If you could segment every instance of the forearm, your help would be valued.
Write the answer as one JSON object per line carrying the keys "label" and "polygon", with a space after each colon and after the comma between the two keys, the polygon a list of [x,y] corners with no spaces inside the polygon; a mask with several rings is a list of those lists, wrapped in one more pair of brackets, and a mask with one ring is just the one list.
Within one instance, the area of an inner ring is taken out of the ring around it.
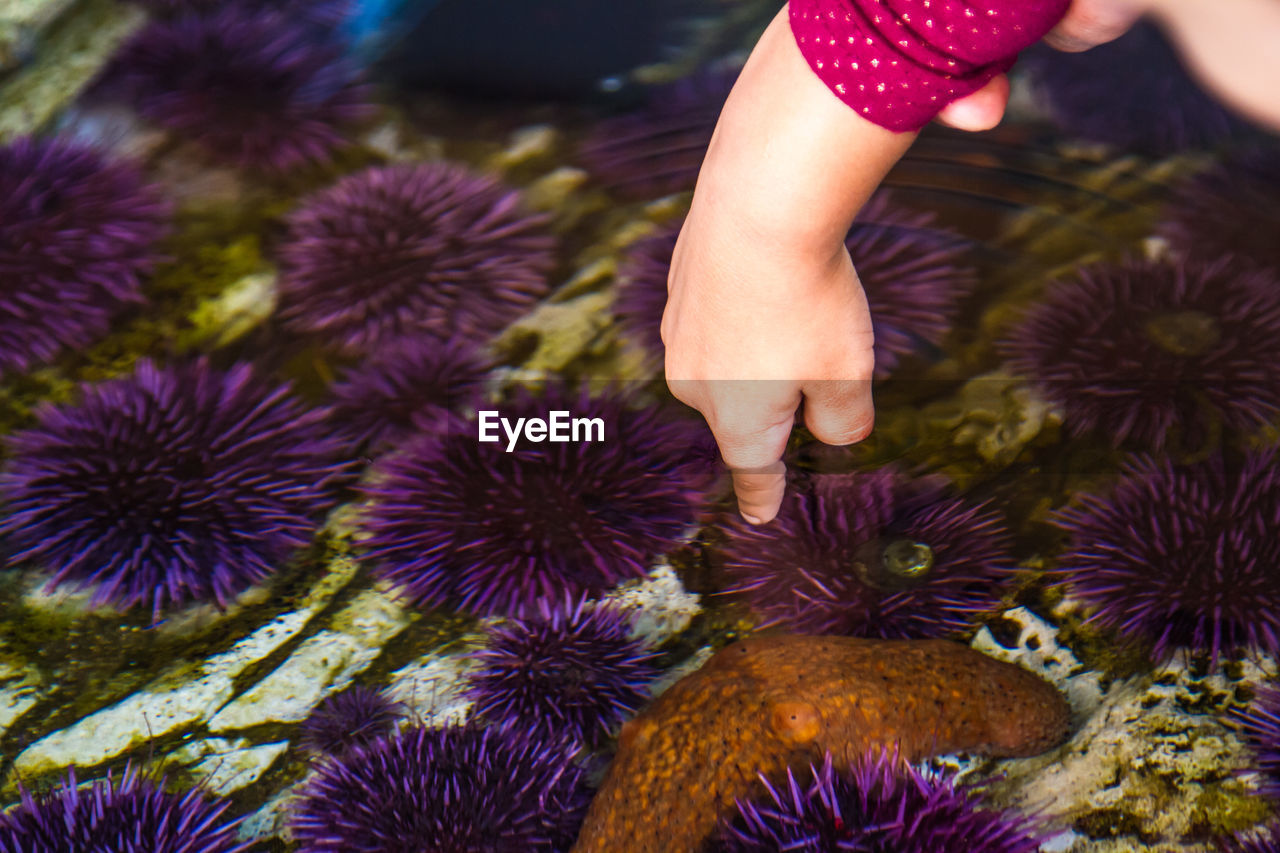
{"label": "forearm", "polygon": [[854,216],[915,138],[915,133],[894,133],[864,119],[837,98],[813,72],[794,43],[785,6],[760,39],[727,101],[708,150],[695,195],[693,214],[739,228],[739,239],[787,253],[832,254],[840,248]]}

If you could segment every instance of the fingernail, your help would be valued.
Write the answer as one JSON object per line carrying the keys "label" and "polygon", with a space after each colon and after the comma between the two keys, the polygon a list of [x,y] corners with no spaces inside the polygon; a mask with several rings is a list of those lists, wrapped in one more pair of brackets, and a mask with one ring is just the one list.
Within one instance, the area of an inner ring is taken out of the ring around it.
{"label": "fingernail", "polygon": [[747,522],[754,525],[758,525],[763,523],[763,520],[757,516],[743,512],[742,515]]}

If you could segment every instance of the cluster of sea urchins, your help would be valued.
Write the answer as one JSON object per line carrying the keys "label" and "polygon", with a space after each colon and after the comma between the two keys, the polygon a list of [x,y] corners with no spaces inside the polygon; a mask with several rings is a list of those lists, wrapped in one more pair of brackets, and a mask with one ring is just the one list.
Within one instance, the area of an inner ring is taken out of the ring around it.
{"label": "cluster of sea urchins", "polygon": [[[874,330],[876,378],[887,377],[904,357],[940,344],[951,329],[963,299],[971,293],[977,277],[967,262],[968,244],[957,235],[932,225],[932,214],[912,211],[893,202],[887,193],[880,193],[865,206],[847,235],[846,242],[868,301]],[[664,351],[659,332],[667,295],[667,276],[680,227],[671,225],[631,246],[619,271],[620,284],[614,311],[626,333],[658,360]]]}
{"label": "cluster of sea urchins", "polygon": [[803,784],[789,768],[785,782],[776,786],[765,781],[765,796],[753,802],[739,804],[738,814],[724,824],[712,849],[718,853],[772,853],[783,850],[798,853],[830,853],[834,851],[892,851],[896,853],[933,853],[966,850],[988,853],[1034,853],[1040,848],[1041,834],[1035,824],[1018,815],[982,808],[979,797],[945,777],[916,770],[893,753],[873,751],[856,758],[848,768],[836,768],[829,752],[821,766],[812,768]]}
{"label": "cluster of sea urchins", "polygon": [[347,751],[342,756],[324,761],[315,776],[306,783],[292,809],[289,829],[301,853],[340,853],[410,849],[404,845],[429,843],[429,849],[483,853],[506,853],[510,851],[565,851],[573,843],[589,800],[585,770],[572,760],[576,748],[568,744],[539,742],[511,729],[486,728],[470,725],[431,729],[415,726]]}
{"label": "cluster of sea urchins", "polygon": [[287,236],[281,248],[280,315],[289,330],[316,337],[345,354],[364,354],[393,340],[424,334],[481,341],[520,315],[547,291],[546,274],[552,265],[554,242],[543,217],[524,212],[518,192],[456,164],[438,162],[373,168],[348,176],[306,199],[289,218]]}
{"label": "cluster of sea urchins", "polygon": [[168,207],[133,165],[112,161],[84,145],[52,139],[21,138],[0,147],[0,376],[49,360],[65,349],[81,347],[103,335],[122,308],[144,301],[141,283],[156,263],[156,242],[167,231]]}
{"label": "cluster of sea urchins", "polygon": [[197,788],[181,795],[167,792],[162,784],[155,784],[130,767],[116,783],[109,777],[84,787],[77,786],[74,771],[48,794],[36,795],[23,789],[20,804],[0,813],[0,850],[27,853],[62,853],[66,851],[125,853],[240,853],[252,845],[238,839],[238,820],[223,820],[228,803],[207,801]]}
{"label": "cluster of sea urchins", "polygon": [[674,546],[692,522],[697,473],[679,449],[694,446],[690,422],[667,420],[659,410],[631,410],[622,397],[573,395],[555,388],[540,396],[521,395],[502,407],[503,417],[513,424],[517,418],[547,418],[549,411],[571,412],[578,425],[577,440],[510,443],[496,422],[488,425],[492,441],[478,441],[479,424],[461,421],[432,435],[424,435],[378,465],[366,489],[373,502],[363,523],[369,535],[364,544],[377,574],[401,587],[412,599],[425,606],[450,606],[483,615],[511,615],[539,596],[594,594],[620,581],[645,575],[655,558]]}
{"label": "cluster of sea urchins", "polygon": [[1097,264],[1080,269],[1074,279],[1057,282],[1000,347],[1015,371],[1033,380],[1047,397],[1064,411],[1068,428],[1075,434],[1102,432],[1118,445],[1129,439],[1160,449],[1175,433],[1184,447],[1199,447],[1219,425],[1242,432],[1258,428],[1280,413],[1280,278],[1263,269],[1242,269],[1225,259],[1209,262],[1185,258]]}
{"label": "cluster of sea urchins", "polygon": [[6,506],[0,534],[13,549],[12,562],[29,561],[49,569],[54,584],[96,585],[91,602],[159,610],[193,600],[213,600],[222,606],[243,589],[276,571],[290,552],[308,542],[320,516],[334,501],[333,487],[342,475],[341,445],[325,427],[325,411],[309,410],[291,398],[287,387],[263,381],[245,364],[223,372],[201,361],[163,368],[143,359],[131,376],[84,387],[78,403],[37,408],[37,424],[7,438],[11,457],[0,475],[0,502]]}
{"label": "cluster of sea urchins", "polygon": [[804,633],[893,638],[938,637],[967,631],[977,615],[995,608],[1000,602],[999,584],[1010,573],[1009,536],[1000,515],[986,505],[947,495],[943,486],[928,479],[914,481],[890,468],[864,472],[799,476],[791,483],[776,521],[757,527],[735,519],[721,557],[730,585],[726,592],[740,596],[768,623]]}
{"label": "cluster of sea urchins", "polygon": [[305,165],[326,162],[345,144],[344,130],[372,114],[369,88],[359,81],[360,71],[345,54],[345,46],[336,39],[322,37],[313,26],[298,18],[296,9],[232,2],[151,22],[116,57],[109,84],[121,90],[145,117],[197,143],[213,157],[243,168],[280,173]]}
{"label": "cluster of sea urchins", "polygon": [[1156,658],[1164,658],[1177,647],[1208,652],[1216,662],[1222,653],[1246,646],[1273,654],[1280,652],[1280,548],[1274,529],[1280,522],[1280,476],[1275,451],[1250,453],[1229,463],[1222,455],[1182,467],[1165,460],[1140,459],[1131,463],[1108,496],[1086,494],[1057,514],[1056,521],[1071,537],[1058,562],[1058,580],[1094,610],[1090,620],[1135,642],[1150,645]]}
{"label": "cluster of sea urchins", "polygon": [[648,685],[659,673],[654,654],[643,641],[633,637],[630,617],[615,605],[588,603],[586,599],[553,601],[543,598],[526,612],[489,629],[486,646],[475,656],[476,667],[468,676],[467,695],[475,701],[474,714],[495,724],[514,727],[548,741],[564,737],[581,744],[596,745],[618,725],[634,714],[649,697]]}

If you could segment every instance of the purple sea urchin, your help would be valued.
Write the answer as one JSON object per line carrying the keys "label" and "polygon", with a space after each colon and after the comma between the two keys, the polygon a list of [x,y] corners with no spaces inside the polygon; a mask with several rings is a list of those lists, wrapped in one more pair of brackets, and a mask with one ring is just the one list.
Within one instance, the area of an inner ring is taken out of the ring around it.
{"label": "purple sea urchin", "polygon": [[214,157],[243,168],[282,172],[304,165],[327,162],[344,141],[341,129],[372,114],[368,88],[358,82],[358,72],[335,41],[317,37],[313,27],[293,20],[286,9],[257,8],[231,3],[209,12],[185,14],[151,23],[122,50],[115,62],[114,78],[145,117],[197,142]]}
{"label": "purple sea urchin", "polygon": [[602,120],[581,147],[581,156],[588,170],[597,177],[607,189],[625,198],[654,198],[672,193],[692,190],[722,107],[738,75],[738,68],[726,71],[707,71],[659,88],[652,95],[646,108],[634,113]]}
{"label": "purple sea urchin", "polygon": [[800,633],[889,638],[923,638],[944,636],[969,630],[974,615],[994,608],[1000,601],[999,581],[1013,568],[1007,549],[1009,537],[998,514],[985,505],[945,496],[941,485],[926,481],[911,482],[891,468],[862,473],[812,475],[792,485],[775,523],[759,527],[731,521],[731,537],[723,552],[724,567],[731,584],[726,593],[739,595],[771,625],[781,625]]}
{"label": "purple sea urchin", "polygon": [[289,398],[287,386],[263,385],[246,364],[222,373],[203,361],[163,369],[143,360],[132,376],[85,387],[79,404],[39,408],[37,425],[8,438],[12,457],[0,476],[0,533],[13,547],[12,562],[30,561],[44,565],[54,574],[51,583],[97,584],[91,602],[150,607],[153,613],[192,600],[212,599],[223,606],[237,593],[274,572],[291,551],[307,543],[319,516],[335,501],[332,488],[345,466],[335,463],[342,446],[324,430],[325,411],[309,410]]}
{"label": "purple sea urchin", "polygon": [[1280,274],[1280,246],[1273,237],[1280,228],[1280,149],[1272,146],[1247,148],[1176,185],[1159,230],[1174,251],[1211,257],[1230,255],[1268,268]]}
{"label": "purple sea urchin", "polygon": [[1000,347],[1015,371],[1035,381],[1046,396],[1065,411],[1068,428],[1076,435],[1097,431],[1109,435],[1118,446],[1128,438],[1161,448],[1175,428],[1181,429],[1183,444],[1196,447],[1218,422],[1242,432],[1268,423],[1280,410],[1280,280],[1262,270],[1242,270],[1223,259],[1209,264],[1187,258],[1092,265],[1079,271],[1076,279],[1056,283]]}
{"label": "purple sea urchin", "polygon": [[[894,204],[887,193],[880,193],[864,207],[845,240],[868,300],[875,338],[875,377],[886,378],[904,357],[940,343],[951,329],[962,300],[971,292],[977,279],[974,270],[965,262],[969,247],[958,235],[932,226],[933,214],[914,212]],[[626,332],[656,358],[664,352],[659,332],[667,295],[667,277],[679,228],[673,225],[632,246],[619,272],[620,284],[615,311]]]}
{"label": "purple sea urchin", "polygon": [[163,787],[141,777],[135,769],[127,769],[117,785],[110,776],[87,787],[77,787],[74,771],[54,791],[39,797],[23,789],[20,804],[0,813],[0,850],[27,853],[106,852],[115,853],[237,853],[248,849],[252,843],[239,841],[236,831],[240,820],[222,820],[228,804],[207,801],[196,788],[182,795],[167,793]]}
{"label": "purple sea urchin", "polygon": [[325,762],[303,790],[289,822],[301,853],[384,853],[391,850],[423,849],[495,853],[514,851],[563,851],[571,844],[588,802],[583,769],[572,763],[573,748],[565,745],[544,745],[510,731],[469,726],[432,729],[416,727],[354,749],[337,759]]}
{"label": "purple sea urchin", "polygon": [[533,613],[525,613],[489,630],[487,646],[476,655],[477,668],[469,677],[468,695],[475,700],[475,714],[498,724],[511,725],[545,741],[566,737],[577,743],[593,745],[632,714],[650,697],[647,686],[659,673],[644,642],[632,638],[630,618],[618,608],[603,604],[589,605],[584,597],[574,605],[571,600],[557,604],[540,598]]}
{"label": "purple sea urchin", "polygon": [[300,727],[302,745],[318,753],[337,755],[357,746],[365,745],[388,733],[403,715],[403,707],[390,699],[384,691],[357,685],[328,698],[318,705]]}
{"label": "purple sea urchin", "polygon": [[1096,610],[1089,619],[1130,639],[1150,643],[1157,658],[1165,658],[1176,646],[1208,651],[1216,662],[1222,651],[1249,645],[1276,654],[1280,649],[1280,551],[1273,529],[1280,520],[1280,479],[1275,452],[1249,454],[1241,464],[1229,467],[1221,456],[1180,468],[1169,462],[1141,459],[1129,465],[1110,496],[1082,495],[1077,505],[1058,512],[1055,522],[1070,534],[1070,541],[1058,561],[1058,581]]}
{"label": "purple sea urchin", "polygon": [[1034,824],[1022,816],[979,808],[980,798],[942,776],[920,772],[890,753],[874,752],[855,760],[849,770],[836,770],[828,753],[821,768],[810,768],[809,780],[803,787],[789,768],[785,785],[775,787],[766,781],[766,797],[753,803],[740,803],[737,819],[725,825],[714,849],[719,853],[767,853],[784,850],[799,853],[833,853],[837,851],[893,851],[897,853],[933,853],[962,850],[989,853],[1036,853],[1041,842]]}
{"label": "purple sea urchin", "polygon": [[627,249],[625,257],[618,270],[618,285],[613,310],[625,334],[655,359],[661,360],[665,351],[660,333],[662,320],[668,296],[667,282],[675,246],[680,230],[679,223],[660,228],[656,233],[637,242]]}
{"label": "purple sea urchin", "polygon": [[400,445],[416,432],[434,432],[446,426],[451,412],[461,412],[480,403],[483,380],[488,367],[473,349],[459,342],[443,342],[430,335],[406,339],[379,350],[372,359],[346,372],[332,388],[336,420],[351,431],[357,442],[373,448]]}
{"label": "purple sea urchin", "polygon": [[1239,832],[1228,838],[1218,840],[1216,847],[1224,853],[1280,853],[1280,823],[1274,822],[1260,830],[1256,829],[1251,831]]}
{"label": "purple sea urchin", "polygon": [[1208,148],[1243,134],[1248,126],[1223,107],[1188,75],[1176,54],[1154,23],[1140,22],[1119,38],[1080,53],[1064,53],[1041,46],[1024,52],[1022,60],[1034,88],[1046,102],[1059,128],[1075,136],[1157,156],[1192,148]]}
{"label": "purple sea urchin", "polygon": [[102,335],[123,307],[144,301],[140,282],[156,263],[155,244],[167,229],[168,208],[133,166],[109,162],[89,148],[67,142],[22,138],[0,147],[0,375],[49,360],[65,348],[80,347]]}
{"label": "purple sea urchin", "polygon": [[887,193],[879,193],[863,208],[845,240],[869,304],[875,340],[875,371],[878,378],[886,377],[906,355],[940,344],[952,327],[962,300],[968,296],[976,283],[976,273],[967,263],[970,246],[955,233],[933,226],[934,216],[895,205]]}
{"label": "purple sea urchin", "polygon": [[519,193],[453,163],[431,163],[374,168],[352,175],[308,198],[289,220],[289,235],[281,250],[280,315],[292,331],[320,336],[348,353],[364,352],[395,338],[421,334],[481,340],[519,316],[547,291],[545,276],[554,262],[554,240],[544,228],[545,218],[521,212]]}
{"label": "purple sea urchin", "polygon": [[[618,397],[588,398],[550,392],[540,397],[526,395],[502,407],[502,415],[514,424],[517,418],[547,418],[552,411],[572,412],[573,418],[600,419],[605,440],[550,442],[521,445],[508,453],[505,436],[487,444],[477,441],[478,425],[459,421],[445,434],[424,437],[380,463],[367,490],[375,500],[367,515],[368,554],[376,573],[398,585],[423,606],[449,605],[480,614],[515,614],[535,598],[596,593],[621,580],[642,576],[657,556],[673,546],[693,521],[693,462],[680,457],[680,449],[697,447],[689,421],[668,421],[652,410],[630,411]],[[489,434],[502,436],[495,422]]]}
{"label": "purple sea urchin", "polygon": [[1254,754],[1254,766],[1264,777],[1259,787],[1264,795],[1276,799],[1280,799],[1280,687],[1274,684],[1259,690],[1247,710],[1233,708],[1228,712]]}

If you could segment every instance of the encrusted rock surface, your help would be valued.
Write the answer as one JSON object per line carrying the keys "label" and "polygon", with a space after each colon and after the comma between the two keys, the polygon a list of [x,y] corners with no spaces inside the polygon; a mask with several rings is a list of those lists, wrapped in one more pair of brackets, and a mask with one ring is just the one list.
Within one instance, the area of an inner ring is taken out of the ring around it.
{"label": "encrusted rock surface", "polygon": [[355,574],[355,565],[347,560],[338,560],[327,575],[314,586],[298,608],[272,619],[225,651],[198,662],[181,662],[173,665],[139,691],[68,726],[48,734],[26,748],[16,758],[9,777],[30,779],[70,766],[93,766],[122,754],[150,740],[209,721],[235,694],[237,678],[256,662],[266,658],[302,631]]}
{"label": "encrusted rock surface", "polygon": [[360,593],[334,617],[334,625],[308,638],[275,670],[221,709],[207,724],[211,732],[224,732],[270,722],[297,722],[305,719],[313,708],[327,696],[342,690],[381,653],[382,646],[409,625],[409,615],[398,601],[387,591],[372,589]]}
{"label": "encrusted rock surface", "polygon": [[[32,133],[46,126],[73,101],[98,74],[121,43],[135,32],[147,19],[140,6],[108,0],[82,0],[72,12],[58,16],[55,23],[43,35],[30,63],[12,71],[0,81],[0,143],[21,135]],[[24,30],[18,25],[19,41]]]}
{"label": "encrusted rock surface", "polygon": [[243,738],[232,740],[220,738],[209,738],[185,745],[168,756],[172,761],[184,766],[189,773],[201,780],[202,788],[213,795],[225,795],[256,782],[290,746],[289,740],[256,745]]}
{"label": "encrusted rock surface", "polygon": [[37,668],[14,657],[5,656],[0,658],[0,736],[39,701],[43,680]]}
{"label": "encrusted rock surface", "polygon": [[1016,649],[1000,646],[984,628],[973,645],[996,656],[1020,661],[1055,681],[1072,700],[1076,729],[1068,743],[1042,756],[999,762],[995,778],[984,785],[996,806],[1017,808],[1039,815],[1061,830],[1044,850],[1062,853],[1125,853],[1154,850],[1187,853],[1209,853],[1211,836],[1253,825],[1266,818],[1271,809],[1258,798],[1247,770],[1249,757],[1242,740],[1222,722],[1218,711],[1237,700],[1238,690],[1259,680],[1270,662],[1231,664],[1212,674],[1178,659],[1147,674],[1111,684],[1105,694],[1100,691],[1099,674],[1078,666],[1070,652],[1057,644],[1054,627],[1022,608],[1004,614],[1023,626]]}

